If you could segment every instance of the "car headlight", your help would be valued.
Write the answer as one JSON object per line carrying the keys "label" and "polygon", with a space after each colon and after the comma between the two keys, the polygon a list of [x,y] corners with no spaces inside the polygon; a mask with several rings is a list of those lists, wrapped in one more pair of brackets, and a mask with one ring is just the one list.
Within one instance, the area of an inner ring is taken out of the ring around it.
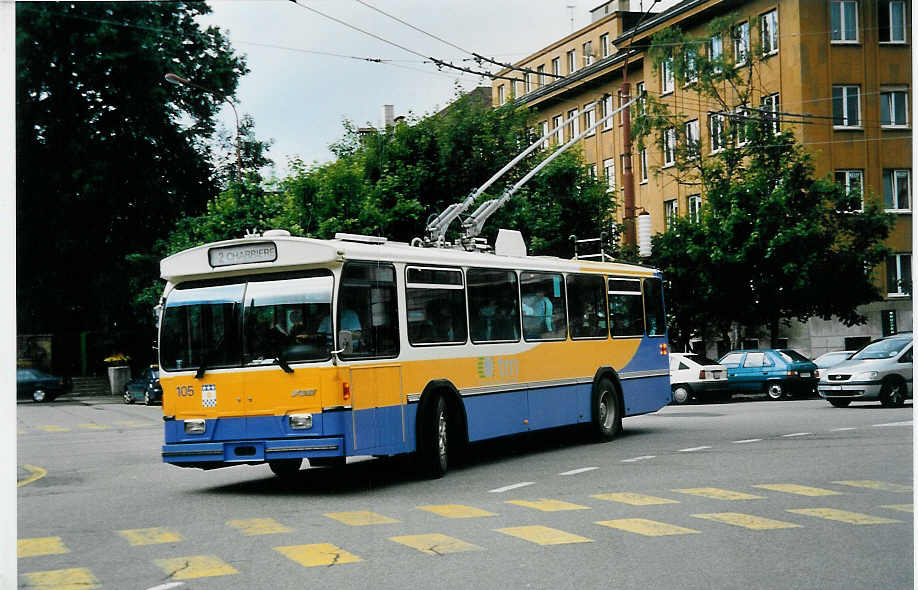
{"label": "car headlight", "polygon": [[861,380],[861,381],[865,380],[869,381],[870,380],[874,380],[878,378],[879,374],[877,371],[870,371],[858,373],[853,375],[853,380]]}

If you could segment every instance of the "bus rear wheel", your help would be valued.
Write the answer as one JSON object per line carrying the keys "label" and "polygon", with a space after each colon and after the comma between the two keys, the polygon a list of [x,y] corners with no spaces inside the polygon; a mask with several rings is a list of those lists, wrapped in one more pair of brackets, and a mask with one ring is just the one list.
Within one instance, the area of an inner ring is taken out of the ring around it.
{"label": "bus rear wheel", "polygon": [[426,415],[420,448],[421,464],[425,474],[433,478],[442,478],[447,471],[449,460],[449,428],[447,408],[446,402],[442,395],[438,395]]}
{"label": "bus rear wheel", "polygon": [[608,441],[612,439],[622,431],[622,414],[616,387],[610,379],[603,377],[596,385],[593,396],[592,411],[594,432],[600,440]]}

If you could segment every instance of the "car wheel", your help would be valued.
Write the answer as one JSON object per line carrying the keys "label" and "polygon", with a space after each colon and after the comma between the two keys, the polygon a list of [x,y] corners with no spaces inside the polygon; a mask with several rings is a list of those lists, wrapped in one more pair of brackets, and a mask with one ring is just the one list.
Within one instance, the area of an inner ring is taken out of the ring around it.
{"label": "car wheel", "polygon": [[852,401],[850,400],[830,399],[829,402],[832,406],[841,408],[848,407]]}
{"label": "car wheel", "polygon": [[35,389],[32,394],[32,398],[34,402],[41,403],[49,400],[47,393],[41,389]]}
{"label": "car wheel", "polygon": [[680,405],[685,403],[689,401],[690,397],[690,393],[687,387],[683,385],[678,385],[672,388],[673,395],[672,395],[674,403]]}
{"label": "car wheel", "polygon": [[127,387],[125,387],[123,394],[123,399],[125,404],[133,404],[134,400],[132,395]]}
{"label": "car wheel", "polygon": [[302,460],[300,457],[296,459],[282,459],[270,461],[268,463],[269,467],[273,473],[279,477],[289,477],[295,474],[299,471],[302,464]]}
{"label": "car wheel", "polygon": [[904,405],[905,397],[905,384],[900,380],[896,379],[885,382],[882,387],[880,395],[880,400],[882,405],[888,407],[900,407]]}
{"label": "car wheel", "polygon": [[784,388],[780,382],[770,382],[766,384],[766,393],[768,397],[772,400],[780,400],[784,393]]}
{"label": "car wheel", "polygon": [[601,378],[597,385],[593,397],[593,423],[595,434],[602,440],[611,440],[622,430],[622,418],[616,389],[612,381],[607,378]]}
{"label": "car wheel", "polygon": [[144,390],[144,404],[148,406],[149,406],[153,405],[153,401],[148,390]]}
{"label": "car wheel", "polygon": [[426,475],[435,478],[442,478],[448,470],[449,458],[449,426],[446,402],[442,395],[438,394],[425,418],[426,422],[421,443],[421,465]]}

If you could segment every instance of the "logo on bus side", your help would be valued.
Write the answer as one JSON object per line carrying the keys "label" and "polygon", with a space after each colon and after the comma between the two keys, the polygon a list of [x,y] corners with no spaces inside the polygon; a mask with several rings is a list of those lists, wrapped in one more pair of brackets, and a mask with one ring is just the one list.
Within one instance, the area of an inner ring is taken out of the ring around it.
{"label": "logo on bus side", "polygon": [[515,359],[510,359],[495,357],[479,357],[477,363],[477,371],[480,379],[506,379],[519,376],[518,361]]}

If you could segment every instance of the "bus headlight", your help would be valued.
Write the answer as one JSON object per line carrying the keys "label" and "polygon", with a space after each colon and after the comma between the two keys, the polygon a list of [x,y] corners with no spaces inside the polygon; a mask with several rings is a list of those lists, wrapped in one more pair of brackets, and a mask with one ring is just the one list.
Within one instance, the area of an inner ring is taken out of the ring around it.
{"label": "bus headlight", "polygon": [[296,430],[306,430],[312,428],[313,422],[312,414],[292,414],[288,415],[288,422],[291,429]]}
{"label": "bus headlight", "polygon": [[206,424],[204,419],[193,419],[184,421],[184,430],[185,434],[203,434],[206,428]]}

